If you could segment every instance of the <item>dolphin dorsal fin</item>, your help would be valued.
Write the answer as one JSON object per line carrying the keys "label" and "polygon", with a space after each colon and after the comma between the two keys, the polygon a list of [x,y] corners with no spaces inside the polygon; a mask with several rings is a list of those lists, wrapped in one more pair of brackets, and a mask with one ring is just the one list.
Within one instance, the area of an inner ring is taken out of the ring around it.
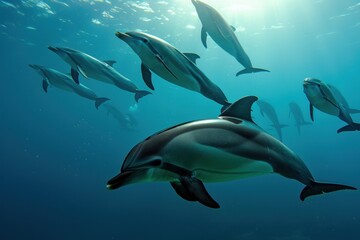
{"label": "dolphin dorsal fin", "polygon": [[247,96],[240,99],[232,104],[223,112],[218,116],[221,117],[229,117],[241,119],[254,123],[251,116],[251,108],[254,102],[258,100],[259,99],[255,96]]}
{"label": "dolphin dorsal fin", "polygon": [[196,60],[200,58],[200,56],[194,53],[183,53],[185,56],[195,64],[196,64]]}
{"label": "dolphin dorsal fin", "polygon": [[117,62],[114,60],[104,60],[103,62],[109,65],[109,66],[113,67],[113,65]]}

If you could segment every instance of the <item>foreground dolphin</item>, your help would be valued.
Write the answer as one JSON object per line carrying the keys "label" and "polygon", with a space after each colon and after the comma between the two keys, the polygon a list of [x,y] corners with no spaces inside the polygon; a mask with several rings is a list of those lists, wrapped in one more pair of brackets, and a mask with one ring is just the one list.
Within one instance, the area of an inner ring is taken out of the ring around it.
{"label": "foreground dolphin", "polygon": [[270,120],[273,124],[270,126],[274,127],[278,135],[280,140],[282,141],[282,133],[281,129],[284,127],[287,127],[288,125],[279,123],[278,117],[275,110],[273,106],[269,104],[269,103],[262,100],[258,100],[257,103],[260,109],[260,112],[262,116],[266,115]]}
{"label": "foreground dolphin", "polygon": [[222,105],[224,109],[230,105],[225,95],[217,85],[208,79],[202,71],[195,65],[195,60],[200,56],[190,53],[182,53],[176,48],[165,41],[152,35],[140,32],[128,32],[126,33],[116,32],[116,36],[128,44],[140,58],[142,62],[141,69],[143,79],[149,88],[154,89],[152,82],[150,70],[169,82],[193,91],[200,93],[206,97]]}
{"label": "foreground dolphin", "polygon": [[241,74],[260,72],[264,71],[269,72],[268,70],[257,68],[253,68],[251,61],[239,42],[234,32],[235,28],[227,23],[223,17],[212,7],[199,0],[192,0],[192,2],[195,7],[200,20],[202,24],[201,39],[203,44],[207,49],[207,45],[206,41],[208,33],[215,42],[223,49],[231,55],[236,58],[237,61],[246,68],[235,75],[238,76]]}
{"label": "foreground dolphin", "polygon": [[112,66],[115,62],[111,60],[107,61],[101,61],[87,54],[74,49],[66,48],[54,47],[50,46],[49,49],[58,55],[66,62],[71,66],[71,73],[73,80],[77,83],[79,83],[78,76],[79,78],[79,72],[86,78],[91,78],[107,83],[112,84],[123,90],[133,93],[135,93],[135,97],[136,103],[141,98],[151,93],[144,90],[139,90],[135,84],[115,70]]}
{"label": "foreground dolphin", "polygon": [[308,99],[310,103],[310,115],[312,120],[314,121],[313,112],[313,108],[315,107],[321,111],[338,117],[343,121],[349,124],[339,129],[337,132],[338,133],[345,131],[360,131],[360,123],[354,123],[352,119],[348,110],[344,106],[341,102],[341,100],[337,98],[330,86],[318,79],[312,78],[305,78],[303,85],[304,89],[304,92]]}
{"label": "foreground dolphin", "polygon": [[251,106],[258,97],[250,96],[239,100],[226,109],[217,119],[194,121],[178,125],[154,134],[138,144],[129,152],[122,166],[120,173],[109,181],[107,185],[107,189],[115,189],[132,183],[164,181],[170,182],[178,195],[189,201],[198,201],[206,206],[213,208],[219,208],[219,204],[212,198],[206,190],[203,182],[216,182],[227,181],[271,173],[277,173],[285,177],[294,179],[306,185],[300,195],[301,201],[310,196],[339,190],[348,189],[356,190],[355,188],[343,185],[315,182],[310,172],[302,160],[293,152],[282,143],[260,129],[253,121],[251,117]]}
{"label": "foreground dolphin", "polygon": [[311,123],[304,120],[303,114],[298,104],[294,102],[291,102],[289,105],[290,110],[289,115],[290,116],[292,114],[295,120],[295,125],[297,128],[299,135],[300,133],[300,127],[303,125],[310,125]]}
{"label": "foreground dolphin", "polygon": [[56,70],[38,65],[33,64],[29,64],[29,66],[37,71],[43,78],[42,86],[44,91],[47,92],[48,86],[51,85],[55,87],[66,91],[73,92],[82,97],[95,101],[95,107],[97,108],[103,103],[110,99],[102,97],[98,97],[92,90],[85,86],[81,84],[76,84],[71,78],[71,77]]}

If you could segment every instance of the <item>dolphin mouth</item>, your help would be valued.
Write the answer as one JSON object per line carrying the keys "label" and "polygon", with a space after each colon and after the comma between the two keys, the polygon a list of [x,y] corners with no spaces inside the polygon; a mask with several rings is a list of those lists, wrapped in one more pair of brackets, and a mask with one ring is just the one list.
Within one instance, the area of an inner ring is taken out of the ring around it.
{"label": "dolphin mouth", "polygon": [[117,36],[117,37],[123,40],[127,39],[125,38],[130,38],[130,35],[126,34],[127,33],[122,33],[118,31],[114,34]]}
{"label": "dolphin mouth", "polygon": [[146,178],[146,174],[148,169],[142,169],[138,170],[128,170],[121,172],[117,175],[109,180],[107,183],[107,189],[112,190],[119,188],[123,186],[128,185],[133,183],[142,182]]}

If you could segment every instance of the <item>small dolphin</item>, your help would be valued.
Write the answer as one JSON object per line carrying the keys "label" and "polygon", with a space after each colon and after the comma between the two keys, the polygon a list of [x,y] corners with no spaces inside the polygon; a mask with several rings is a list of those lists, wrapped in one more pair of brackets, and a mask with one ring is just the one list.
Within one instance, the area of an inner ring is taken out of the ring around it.
{"label": "small dolphin", "polygon": [[278,135],[280,140],[282,141],[282,132],[281,130],[283,127],[287,127],[288,125],[279,123],[278,117],[275,110],[273,106],[269,104],[269,103],[262,100],[258,100],[257,103],[260,109],[260,112],[262,116],[266,115],[270,120],[273,124],[270,126],[274,127]]}
{"label": "small dolphin", "polygon": [[330,88],[332,91],[334,95],[339,101],[347,111],[351,114],[360,113],[360,110],[356,109],[351,109],[347,101],[343,95],[341,93],[335,86],[328,84],[327,84]]}
{"label": "small dolphin", "polygon": [[298,156],[282,143],[260,129],[253,121],[251,117],[251,107],[258,97],[250,96],[239,100],[226,109],[217,119],[212,119],[189,122],[166,129],[149,137],[135,146],[128,154],[118,175],[107,182],[107,189],[115,189],[132,183],[164,181],[170,182],[178,195],[189,201],[198,201],[204,205],[213,208],[219,208],[219,204],[212,198],[205,188],[203,182],[218,182],[234,180],[271,173],[277,173],[285,177],[296,180],[306,185],[300,195],[301,201],[310,196],[345,189],[356,189],[349,186],[316,182],[305,164]]}
{"label": "small dolphin", "polygon": [[29,66],[37,71],[43,78],[42,86],[44,91],[47,92],[48,86],[51,85],[55,87],[66,91],[73,92],[82,97],[95,101],[95,106],[97,110],[100,105],[110,99],[102,97],[98,97],[92,90],[85,86],[81,84],[75,84],[71,77],[56,70],[38,65],[34,64],[29,64]]}
{"label": "small dolphin", "polygon": [[217,85],[208,79],[202,71],[195,65],[195,61],[199,56],[192,53],[182,53],[176,48],[165,41],[152,35],[140,32],[130,32],[124,33],[116,32],[116,36],[128,44],[140,58],[142,60],[141,69],[143,79],[149,88],[154,89],[152,82],[150,70],[167,81],[190,90],[200,93],[206,97],[222,105],[224,109],[230,105],[225,95]]}
{"label": "small dolphin", "polygon": [[207,49],[207,45],[206,41],[208,33],[215,42],[223,49],[231,55],[236,58],[237,61],[245,67],[245,69],[238,72],[235,76],[239,76],[240,74],[260,72],[269,72],[268,70],[257,68],[253,68],[251,61],[239,42],[234,32],[235,28],[227,23],[225,20],[214,8],[203,2],[198,0],[192,0],[192,2],[195,7],[200,20],[202,24],[201,39],[203,44]]}
{"label": "small dolphin", "polygon": [[136,128],[137,123],[136,119],[131,115],[122,113],[119,109],[112,104],[111,103],[107,103],[103,105],[103,109],[104,107],[107,111],[107,114],[110,115],[118,121],[121,127],[128,129],[134,129],[135,126]]}
{"label": "small dolphin", "polygon": [[289,114],[289,118],[291,114],[293,115],[296,123],[295,124],[295,125],[297,128],[299,135],[300,133],[300,127],[303,125],[310,125],[311,123],[304,120],[303,114],[298,104],[294,102],[291,102],[289,105],[290,110]]}
{"label": "small dolphin", "polygon": [[360,131],[360,123],[354,123],[350,115],[349,111],[345,108],[341,102],[341,99],[338,99],[336,95],[333,91],[331,87],[322,81],[318,79],[312,78],[305,78],[303,85],[304,89],[304,92],[308,99],[310,103],[310,114],[312,121],[314,121],[313,112],[313,108],[315,107],[321,111],[326,113],[332,115],[339,117],[340,119],[348,124],[337,131],[339,133],[345,131]]}
{"label": "small dolphin", "polygon": [[76,83],[79,83],[78,76],[79,78],[79,72],[86,78],[91,78],[110,84],[112,84],[123,90],[133,93],[135,93],[135,97],[136,103],[141,98],[151,93],[144,90],[139,90],[135,84],[115,70],[112,65],[116,62],[112,60],[105,61],[101,61],[87,54],[74,49],[48,46],[48,49],[52,51],[58,55],[66,62],[71,66],[71,75],[73,79]]}

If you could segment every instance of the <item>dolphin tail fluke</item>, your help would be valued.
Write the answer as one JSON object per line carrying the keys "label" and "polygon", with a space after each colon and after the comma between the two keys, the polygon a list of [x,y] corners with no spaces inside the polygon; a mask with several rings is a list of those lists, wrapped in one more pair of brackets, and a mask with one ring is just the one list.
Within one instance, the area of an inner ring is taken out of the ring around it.
{"label": "dolphin tail fluke", "polygon": [[137,90],[135,93],[135,101],[138,102],[140,98],[141,98],[149,94],[151,94],[151,92],[144,90]]}
{"label": "dolphin tail fluke", "polygon": [[347,109],[347,111],[351,114],[353,114],[360,113],[360,110],[356,109],[349,109],[351,108]]}
{"label": "dolphin tail fluke", "polygon": [[258,68],[254,68],[250,67],[252,68],[246,68],[238,72],[236,75],[237,76],[244,74],[250,73],[263,72],[270,72],[269,70]]}
{"label": "dolphin tail fluke", "polygon": [[347,125],[339,129],[337,132],[338,133],[346,131],[360,131],[360,124],[358,123],[353,123],[348,125]]}
{"label": "dolphin tail fluke", "polygon": [[102,97],[98,98],[96,98],[95,101],[95,106],[97,110],[99,106],[105,102],[111,99],[103,97]]}
{"label": "dolphin tail fluke", "polygon": [[324,183],[312,182],[310,186],[306,186],[302,191],[300,195],[300,199],[303,201],[308,197],[310,196],[324,194],[322,193],[327,193],[342,190],[357,190],[356,188],[349,186],[337,184]]}

